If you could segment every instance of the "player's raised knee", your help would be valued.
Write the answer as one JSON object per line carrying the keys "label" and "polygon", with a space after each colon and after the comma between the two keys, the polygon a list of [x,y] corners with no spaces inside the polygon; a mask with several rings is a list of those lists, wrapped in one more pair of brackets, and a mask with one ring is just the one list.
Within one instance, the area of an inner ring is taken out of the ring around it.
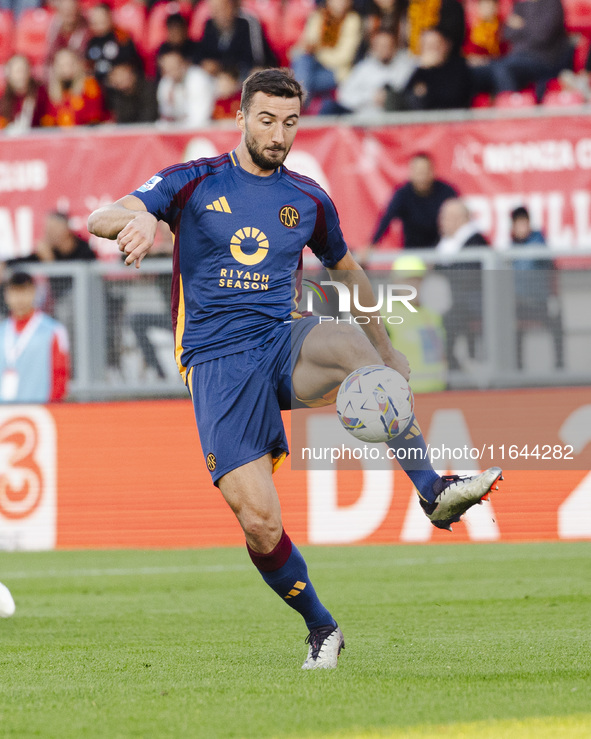
{"label": "player's raised knee", "polygon": [[383,364],[382,359],[367,337],[352,325],[341,324],[328,327],[323,339],[323,344],[327,359],[334,365],[338,366],[346,374],[360,367],[375,364]]}

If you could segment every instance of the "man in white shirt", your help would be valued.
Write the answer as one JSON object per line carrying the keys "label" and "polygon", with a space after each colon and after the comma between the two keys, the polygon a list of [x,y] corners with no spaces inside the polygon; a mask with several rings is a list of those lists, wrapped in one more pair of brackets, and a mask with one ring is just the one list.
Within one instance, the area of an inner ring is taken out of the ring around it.
{"label": "man in white shirt", "polygon": [[383,30],[375,33],[371,40],[368,54],[354,66],[348,77],[338,86],[336,98],[339,105],[352,112],[376,113],[384,110],[388,89],[396,93],[404,89],[416,66],[413,56],[405,49],[399,49],[393,33]]}
{"label": "man in white shirt", "polygon": [[160,56],[158,62],[162,77],[158,85],[157,94],[160,120],[168,121],[197,127],[207,125],[211,119],[215,98],[215,86],[213,78],[200,67],[193,65],[176,50],[170,50]]}
{"label": "man in white shirt", "polygon": [[454,254],[466,247],[489,246],[488,241],[480,232],[477,223],[471,220],[470,212],[464,202],[459,198],[452,198],[445,201],[440,208],[438,220],[441,238],[436,247],[437,251],[442,254]]}

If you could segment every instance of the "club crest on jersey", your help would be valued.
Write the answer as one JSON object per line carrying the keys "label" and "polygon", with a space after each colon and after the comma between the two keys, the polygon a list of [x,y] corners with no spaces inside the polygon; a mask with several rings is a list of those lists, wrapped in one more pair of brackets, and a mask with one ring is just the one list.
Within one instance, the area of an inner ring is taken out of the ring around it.
{"label": "club crest on jersey", "polygon": [[207,466],[210,471],[214,471],[215,470],[217,465],[217,461],[215,456],[213,453],[209,453],[207,456],[206,460]]}
{"label": "club crest on jersey", "polygon": [[139,192],[147,192],[152,190],[163,178],[157,175],[155,175],[145,183],[141,187],[137,188]]}
{"label": "club crest on jersey", "polygon": [[290,205],[284,205],[279,212],[279,218],[282,224],[288,228],[295,228],[299,224],[300,220],[300,215],[297,209]]}

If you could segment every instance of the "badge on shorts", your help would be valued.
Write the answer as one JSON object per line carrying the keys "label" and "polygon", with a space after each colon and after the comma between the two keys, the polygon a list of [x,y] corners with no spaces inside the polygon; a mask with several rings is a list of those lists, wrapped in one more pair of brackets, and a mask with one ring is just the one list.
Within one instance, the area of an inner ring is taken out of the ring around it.
{"label": "badge on shorts", "polygon": [[300,215],[296,208],[292,206],[288,205],[284,205],[279,212],[279,218],[282,224],[288,228],[295,228],[299,223],[300,219]]}
{"label": "badge on shorts", "polygon": [[213,453],[209,453],[206,458],[206,460],[207,466],[210,471],[214,471],[216,469],[217,461],[215,456]]}

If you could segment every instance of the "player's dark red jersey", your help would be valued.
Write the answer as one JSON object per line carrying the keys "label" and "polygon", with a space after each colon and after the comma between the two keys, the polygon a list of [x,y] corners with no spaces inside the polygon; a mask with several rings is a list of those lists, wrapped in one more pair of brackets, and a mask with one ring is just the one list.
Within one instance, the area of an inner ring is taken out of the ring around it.
{"label": "player's dark red jersey", "polygon": [[188,366],[266,343],[276,325],[289,319],[294,307],[292,291],[293,274],[300,264],[302,250],[307,244],[326,267],[333,267],[347,251],[335,207],[327,193],[313,180],[280,167],[268,177],[254,176],[240,167],[235,152],[219,156],[175,165],[161,171],[132,194],[142,200],[148,211],[169,224],[175,236],[172,299],[173,326],[175,330],[177,363],[184,378]]}

